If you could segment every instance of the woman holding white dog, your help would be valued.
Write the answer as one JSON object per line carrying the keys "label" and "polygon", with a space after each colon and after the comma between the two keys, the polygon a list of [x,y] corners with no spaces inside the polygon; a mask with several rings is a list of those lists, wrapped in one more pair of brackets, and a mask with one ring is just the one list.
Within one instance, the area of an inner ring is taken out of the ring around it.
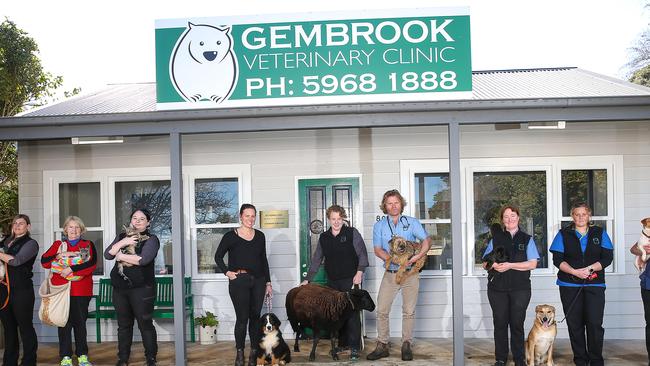
{"label": "woman holding white dog", "polygon": [[[65,241],[57,240],[52,245],[41,257],[41,263],[44,268],[51,269],[53,273],[51,281],[53,285],[63,285],[70,281],[70,304],[68,321],[64,327],[58,327],[60,366],[72,366],[72,333],[74,329],[75,351],[79,366],[92,366],[88,358],[88,352],[86,322],[88,315],[88,306],[93,294],[93,287],[92,274],[96,268],[97,258],[96,250],[92,241],[83,239],[82,235],[86,232],[86,228],[82,220],[75,216],[70,216],[64,221],[63,230]],[[67,266],[65,262],[65,258],[72,255],[78,256],[81,252],[79,263]],[[60,251],[61,245],[65,245],[65,251]]]}
{"label": "woman holding white dog", "polygon": [[30,237],[31,224],[28,215],[19,214],[12,219],[11,234],[0,241],[0,261],[4,262],[9,279],[9,296],[7,304],[0,312],[0,317],[4,331],[4,345],[3,366],[18,366],[20,341],[24,344],[21,365],[28,366],[37,366],[37,352],[38,346],[36,333],[33,324],[33,317],[35,298],[33,283],[33,265],[39,252],[39,244]]}
{"label": "woman holding white dog", "polygon": [[581,366],[585,365],[596,366],[604,365],[602,353],[604,330],[602,326],[605,302],[605,268],[610,265],[613,259],[613,245],[606,231],[598,226],[590,226],[591,214],[591,208],[585,203],[578,203],[571,208],[571,215],[573,220],[572,224],[560,230],[553,240],[550,250],[553,254],[554,265],[559,268],[557,279],[573,352],[575,364]]}
{"label": "woman holding white dog", "polygon": [[[344,219],[348,218],[344,208],[338,205],[332,205],[326,211],[326,216],[330,225],[329,229],[320,234],[318,245],[312,256],[309,270],[305,280],[300,285],[304,285],[313,280],[317,273],[323,260],[325,271],[327,275],[327,286],[340,291],[347,291],[354,285],[361,285],[363,274],[369,263],[365,243],[359,231],[355,228],[344,225]],[[353,362],[359,359],[361,328],[360,317],[356,314],[346,321],[340,332],[339,345],[349,346],[351,350],[350,358]]]}
{"label": "woman holding white dog", "polygon": [[505,258],[496,262],[492,260],[483,262],[483,267],[489,271],[488,282],[488,297],[493,315],[496,366],[505,365],[508,359],[508,328],[510,328],[510,345],[515,366],[526,366],[524,347],[524,322],[531,295],[530,271],[536,267],[539,258],[539,254],[532,236],[526,233],[519,227],[520,215],[519,209],[511,205],[505,205],[500,211],[501,225],[496,224],[491,227],[492,238],[488,244],[483,256],[484,261],[490,257],[491,253],[501,252]]}
{"label": "woman holding white dog", "polygon": [[[639,277],[640,277],[641,296],[644,308],[645,328],[645,334],[646,348],[649,360],[649,366],[650,364],[650,266],[646,264],[642,269],[642,272]],[[642,245],[643,249],[639,247],[638,242],[635,242],[630,249],[631,253],[636,256],[641,256],[642,254],[641,250],[644,250],[646,254],[650,255],[650,244]],[[646,220],[650,220],[650,218],[647,218],[641,221],[645,227]],[[642,235],[646,235],[646,233],[642,231]]]}

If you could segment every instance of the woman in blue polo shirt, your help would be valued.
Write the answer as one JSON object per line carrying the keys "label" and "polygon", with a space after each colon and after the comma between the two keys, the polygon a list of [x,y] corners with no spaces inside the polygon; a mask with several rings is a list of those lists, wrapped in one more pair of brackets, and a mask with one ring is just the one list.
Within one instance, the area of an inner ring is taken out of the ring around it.
{"label": "woman in blue polo shirt", "polygon": [[613,245],[606,231],[600,227],[589,225],[591,218],[591,210],[586,203],[578,203],[571,208],[572,224],[560,230],[553,240],[550,250],[553,254],[554,265],[559,268],[557,282],[559,286],[561,299],[566,318],[569,335],[576,365],[584,365],[597,366],[604,364],[602,353],[604,330],[602,326],[605,302],[605,268],[611,264],[613,257]]}

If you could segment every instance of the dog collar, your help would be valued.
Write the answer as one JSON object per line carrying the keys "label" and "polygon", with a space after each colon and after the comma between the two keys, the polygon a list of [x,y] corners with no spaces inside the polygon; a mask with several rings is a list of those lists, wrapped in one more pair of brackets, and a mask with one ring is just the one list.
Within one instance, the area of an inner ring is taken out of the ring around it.
{"label": "dog collar", "polygon": [[350,293],[348,292],[346,292],[347,299],[348,299],[352,307],[352,310],[355,310],[355,307],[353,301],[351,299]]}
{"label": "dog collar", "polygon": [[640,232],[643,233],[641,234],[648,238],[650,238],[649,234],[648,236],[644,231]]}

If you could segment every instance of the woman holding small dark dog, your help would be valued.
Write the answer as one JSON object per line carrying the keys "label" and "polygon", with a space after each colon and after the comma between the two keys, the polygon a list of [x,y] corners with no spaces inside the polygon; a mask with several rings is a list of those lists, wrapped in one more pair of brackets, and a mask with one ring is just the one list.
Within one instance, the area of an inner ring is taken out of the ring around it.
{"label": "woman holding small dark dog", "polygon": [[[236,344],[236,353],[235,366],[244,366],[244,350],[247,326],[251,344],[248,366],[253,366],[257,364],[256,356],[261,336],[259,319],[265,296],[272,297],[272,288],[269,267],[266,252],[266,243],[264,234],[260,231],[253,228],[256,218],[256,208],[251,204],[243,204],[240,209],[240,227],[224,234],[215,254],[215,263],[229,280],[229,293],[235,309],[236,319],[234,332]],[[224,261],[224,257],[228,253],[228,265]]]}
{"label": "woman holding small dark dog", "polygon": [[586,203],[578,203],[571,208],[572,224],[560,230],[553,240],[550,250],[553,254],[554,265],[559,268],[557,282],[566,319],[575,365],[599,366],[604,364],[602,353],[604,330],[602,326],[605,302],[605,268],[610,265],[613,259],[613,245],[606,231],[598,226],[590,226],[591,210]]}
{"label": "woman holding small dark dog", "polygon": [[[311,259],[311,264],[306,278],[300,285],[308,284],[317,273],[323,260],[327,278],[327,286],[340,291],[347,291],[354,285],[361,285],[363,274],[369,263],[365,242],[357,229],[344,225],[344,220],[347,216],[344,208],[338,205],[332,205],[326,211],[326,215],[331,227],[320,235],[318,244]],[[342,326],[339,337],[339,345],[349,345],[351,350],[350,359],[354,361],[359,359],[361,324],[359,315],[355,314]]]}
{"label": "woman holding small dark dog", "polygon": [[[139,234],[129,236],[125,233],[119,234],[103,253],[105,258],[111,260],[115,259],[116,263],[111,272],[111,280],[113,287],[113,303],[116,310],[118,326],[118,359],[117,366],[128,365],[132,343],[134,319],[138,323],[145,352],[146,366],[155,366],[157,354],[157,336],[153,321],[154,300],[156,295],[154,261],[160,246],[158,237],[148,231],[151,219],[151,213],[146,209],[136,209],[131,214],[130,226]],[[125,254],[126,248],[133,245],[135,254]]]}
{"label": "woman holding small dark dog", "polygon": [[[525,337],[524,324],[527,309],[531,296],[530,270],[536,268],[539,255],[532,236],[524,232],[519,226],[520,214],[518,208],[511,205],[505,205],[500,211],[501,224],[495,224],[490,229],[492,238],[488,244],[483,256],[483,267],[488,271],[488,297],[493,315],[496,366],[505,365],[508,359],[508,328],[510,328],[510,345],[515,366],[526,366],[524,342]],[[502,257],[495,258],[497,253]]]}
{"label": "woman holding small dark dog", "polygon": [[31,222],[28,216],[20,213],[12,220],[11,234],[0,241],[0,247],[3,251],[0,255],[0,260],[6,264],[6,268],[9,279],[9,296],[7,304],[0,312],[4,333],[4,353],[2,366],[18,366],[20,340],[23,344],[23,352],[21,365],[28,366],[35,366],[37,362],[37,336],[33,324],[33,317],[35,298],[33,283],[33,266],[39,251],[39,244],[30,237]]}
{"label": "woman holding small dark dog", "polygon": [[[65,240],[57,240],[52,245],[41,257],[41,265],[47,269],[52,269],[52,284],[59,286],[70,282],[70,302],[68,321],[64,327],[58,327],[60,366],[72,366],[72,333],[74,329],[75,351],[79,366],[92,366],[88,358],[88,352],[86,322],[88,315],[88,306],[93,294],[93,285],[92,274],[96,267],[97,259],[96,249],[92,241],[83,239],[82,235],[86,232],[86,228],[82,220],[75,216],[70,216],[64,221],[63,228]],[[69,255],[80,255],[80,262],[69,266],[59,265],[64,258]],[[60,252],[61,245],[65,245],[65,251]]]}

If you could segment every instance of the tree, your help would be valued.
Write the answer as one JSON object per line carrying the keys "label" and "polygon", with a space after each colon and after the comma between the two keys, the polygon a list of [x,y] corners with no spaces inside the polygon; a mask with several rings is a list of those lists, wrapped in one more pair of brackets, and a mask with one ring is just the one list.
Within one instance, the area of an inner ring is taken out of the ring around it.
{"label": "tree", "polygon": [[[629,81],[641,85],[650,87],[650,27],[642,32],[630,50],[631,59],[626,65],[627,70],[629,70]],[[644,7],[646,9],[650,9],[650,2],[647,2]]]}
{"label": "tree", "polygon": [[[19,28],[12,21],[5,19],[0,25],[0,117],[8,117],[22,112],[27,104],[34,105],[42,105],[45,98],[51,97],[56,89],[62,85],[62,77],[53,75],[43,70],[38,54],[38,47],[35,41],[24,31]],[[18,180],[16,150],[16,143],[11,141],[0,141],[0,231],[7,233],[13,216],[18,212]]]}

